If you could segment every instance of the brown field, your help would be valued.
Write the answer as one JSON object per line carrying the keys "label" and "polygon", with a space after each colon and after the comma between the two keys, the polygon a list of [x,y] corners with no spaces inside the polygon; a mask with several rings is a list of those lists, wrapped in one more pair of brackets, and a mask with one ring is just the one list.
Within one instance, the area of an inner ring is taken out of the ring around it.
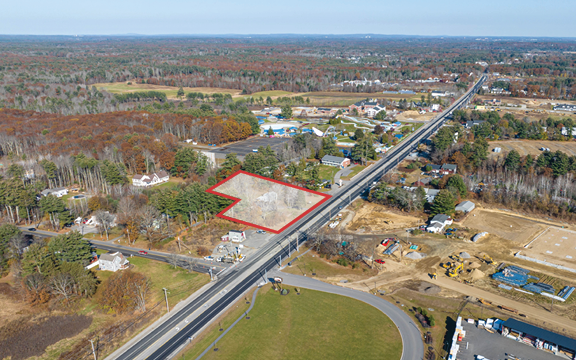
{"label": "brown field", "polygon": [[487,232],[501,237],[505,239],[524,244],[530,240],[535,234],[543,229],[544,225],[535,222],[530,220],[505,214],[498,212],[481,209],[475,209],[462,224],[467,227]]}
{"label": "brown field", "polygon": [[310,97],[311,105],[320,106],[348,106],[354,103],[367,98],[372,98],[383,99],[383,98],[395,100],[405,99],[409,100],[411,99],[420,100],[420,94],[410,96],[406,95],[398,94],[368,93],[356,93],[340,92],[336,91],[332,92],[327,91],[325,92],[313,92],[301,94],[296,94],[305,97]]}
{"label": "brown field", "polygon": [[551,102],[556,104],[560,103],[565,104],[576,104],[576,101],[560,100],[539,99],[523,98],[516,98],[504,96],[484,95],[478,95],[478,98],[482,100],[488,100],[497,99],[501,101],[502,105],[507,104],[522,105],[526,105],[527,108],[534,109],[542,109],[547,110],[552,108]]}
{"label": "brown field", "polygon": [[[543,147],[548,148],[553,152],[559,150],[570,156],[576,155],[576,142],[572,141],[555,141],[533,140],[501,140],[499,141],[490,141],[489,145],[490,156],[496,157],[501,156],[505,156],[508,151],[515,150],[522,156],[530,154],[533,156],[538,156],[543,152],[539,149]],[[492,151],[495,147],[501,147],[501,153],[495,153]]]}
{"label": "brown field", "polygon": [[365,203],[355,214],[353,219],[348,225],[347,230],[359,233],[375,233],[416,226],[424,223],[423,220],[415,216],[401,215],[394,213],[389,210],[384,206],[372,203]]}
{"label": "brown field", "polygon": [[424,114],[420,114],[418,111],[412,110],[407,110],[409,111],[404,111],[400,114],[396,116],[395,120],[400,121],[409,120],[428,121],[432,119],[438,113],[428,112]]}
{"label": "brown field", "polygon": [[538,236],[536,240],[532,242],[526,250],[522,251],[523,255],[537,259],[572,268],[576,268],[576,232],[569,230],[554,227],[550,227]]}
{"label": "brown field", "polygon": [[[108,83],[101,83],[93,84],[97,89],[101,90],[103,89],[111,93],[123,93],[143,91],[151,91],[151,90],[164,92],[168,98],[175,99],[179,87],[145,84],[140,84],[133,82],[133,85],[127,85],[128,81],[124,82]],[[194,92],[200,92],[205,94],[222,93],[226,94],[227,93],[232,94],[232,96],[236,96],[240,95],[241,91],[236,89],[213,88],[209,87],[197,87],[193,88],[185,87],[183,89],[185,93]]]}

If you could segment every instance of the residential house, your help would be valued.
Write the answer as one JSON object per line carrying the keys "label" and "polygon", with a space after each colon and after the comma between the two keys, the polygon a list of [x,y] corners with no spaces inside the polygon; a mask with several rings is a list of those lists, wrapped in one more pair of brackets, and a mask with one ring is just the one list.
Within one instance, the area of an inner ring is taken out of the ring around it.
{"label": "residential house", "polygon": [[480,125],[486,121],[482,120],[470,120],[472,121],[467,121],[465,126],[467,129],[471,129],[474,126]]}
{"label": "residential house", "polygon": [[443,164],[440,170],[440,173],[445,175],[452,174],[456,174],[457,170],[457,165],[453,164]]}
{"label": "residential house", "polygon": [[439,165],[431,164],[431,169],[430,173],[437,174],[439,174],[442,167],[443,166]]}
{"label": "residential house", "polygon": [[356,109],[358,113],[362,113],[368,111],[366,110],[372,109],[379,105],[377,101],[378,100],[372,99],[370,100],[363,100],[349,106],[349,112],[353,112],[354,109]]}
{"label": "residential house", "polygon": [[59,188],[50,189],[46,189],[41,192],[41,195],[44,196],[52,195],[57,197],[59,198],[63,196],[68,194],[68,189],[63,187],[59,187]]}
{"label": "residential house", "polygon": [[[567,136],[568,136],[568,129],[566,127],[562,127],[561,131],[562,135]],[[572,136],[576,136],[576,128],[572,128],[571,130],[571,134]]]}
{"label": "residential house", "polygon": [[230,230],[228,234],[221,237],[221,240],[224,241],[238,242],[242,242],[247,239],[244,231],[234,230]]}
{"label": "residential house", "polygon": [[377,105],[377,106],[369,108],[366,111],[366,115],[369,117],[375,117],[378,113],[382,111],[386,111],[386,110],[385,106]]}
{"label": "residential house", "polygon": [[436,196],[439,194],[440,190],[438,189],[423,188],[426,194],[426,199],[429,203],[433,203]]}
{"label": "residential house", "polygon": [[125,258],[123,254],[119,252],[108,252],[108,253],[100,255],[99,262],[99,266],[100,270],[110,271],[115,272],[119,270],[123,270],[129,268],[129,261]]}
{"label": "residential house", "polygon": [[463,202],[462,202],[455,207],[455,210],[460,212],[467,213],[471,212],[475,207],[475,205],[473,202],[469,201],[465,201]]}
{"label": "residential house", "polygon": [[169,174],[163,170],[152,174],[134,175],[132,180],[133,186],[144,187],[148,187],[163,183],[169,181]]}
{"label": "residential house", "polygon": [[454,222],[453,221],[451,217],[447,215],[443,214],[437,214],[430,220],[429,225],[426,229],[428,232],[435,233],[441,233],[443,230],[445,226],[450,225]]}
{"label": "residential house", "polygon": [[431,96],[434,97],[445,97],[449,95],[448,92],[436,91],[437,90],[433,91],[432,90]]}
{"label": "residential house", "polygon": [[428,177],[419,180],[413,183],[412,186],[417,187],[423,186],[422,187],[426,186],[430,183],[432,179]]}
{"label": "residential house", "polygon": [[344,168],[349,166],[350,164],[350,159],[347,158],[328,155],[325,155],[321,160],[322,164],[330,166],[336,166],[334,167]]}
{"label": "residential house", "polygon": [[435,112],[440,111],[440,104],[431,104],[429,108],[430,108],[430,111]]}

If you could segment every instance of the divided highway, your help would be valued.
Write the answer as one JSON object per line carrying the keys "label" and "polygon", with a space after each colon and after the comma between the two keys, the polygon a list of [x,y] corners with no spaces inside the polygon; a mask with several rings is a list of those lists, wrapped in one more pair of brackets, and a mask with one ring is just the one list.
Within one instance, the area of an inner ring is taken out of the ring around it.
{"label": "divided highway", "polygon": [[[366,191],[388,171],[396,166],[423,141],[428,138],[441,127],[453,111],[466,105],[486,79],[483,75],[478,82],[444,112],[416,131],[372,166],[362,172],[352,181],[335,195],[310,214],[300,220],[282,233],[274,236],[259,252],[239,265],[223,272],[216,281],[211,283],[209,287],[192,301],[185,304],[155,328],[134,339],[113,354],[108,359],[130,360],[139,359],[151,359],[158,360],[172,358],[193,337],[257,283],[263,280],[264,274],[278,265],[282,257],[288,256],[289,250],[306,241],[308,234],[312,234],[329,221],[332,215],[336,213]],[[419,360],[423,358],[423,350],[404,352],[402,360]],[[401,328],[409,325],[396,323]]]}

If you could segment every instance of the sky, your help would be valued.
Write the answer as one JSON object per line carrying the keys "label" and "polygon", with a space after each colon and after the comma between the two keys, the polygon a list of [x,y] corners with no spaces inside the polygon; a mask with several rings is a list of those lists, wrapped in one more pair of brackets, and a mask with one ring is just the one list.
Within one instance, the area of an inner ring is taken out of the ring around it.
{"label": "sky", "polygon": [[106,35],[131,34],[154,35],[183,34],[195,35],[220,34],[362,34],[448,36],[516,36],[539,37],[576,37],[576,0],[486,0],[482,1],[450,0],[439,1],[423,0],[396,1],[310,0],[265,1],[261,0],[162,0],[73,0],[31,0],[9,1],[0,1],[0,34],[9,35]]}

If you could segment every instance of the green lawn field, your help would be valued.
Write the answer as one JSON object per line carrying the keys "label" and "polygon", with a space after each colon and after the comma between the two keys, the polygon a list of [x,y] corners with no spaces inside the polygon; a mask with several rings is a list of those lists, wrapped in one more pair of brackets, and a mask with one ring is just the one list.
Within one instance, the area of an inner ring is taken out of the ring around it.
{"label": "green lawn field", "polygon": [[[207,360],[246,359],[305,359],[309,360],[318,359],[382,359],[393,360],[400,359],[402,351],[401,337],[396,327],[388,317],[378,310],[360,301],[336,295],[304,289],[300,289],[302,295],[297,295],[293,287],[285,287],[291,290],[287,296],[281,296],[268,285],[259,291],[255,305],[249,315],[250,319],[243,319],[217,344],[218,352],[210,351],[202,358]],[[215,328],[183,355],[183,359],[191,360],[196,358],[213,340],[220,331]],[[230,317],[241,314],[243,310],[231,312]],[[226,323],[233,321],[227,317]]]}
{"label": "green lawn field", "polygon": [[320,179],[333,181],[335,175],[340,169],[337,167],[324,165],[320,165],[319,168],[319,175]]}

